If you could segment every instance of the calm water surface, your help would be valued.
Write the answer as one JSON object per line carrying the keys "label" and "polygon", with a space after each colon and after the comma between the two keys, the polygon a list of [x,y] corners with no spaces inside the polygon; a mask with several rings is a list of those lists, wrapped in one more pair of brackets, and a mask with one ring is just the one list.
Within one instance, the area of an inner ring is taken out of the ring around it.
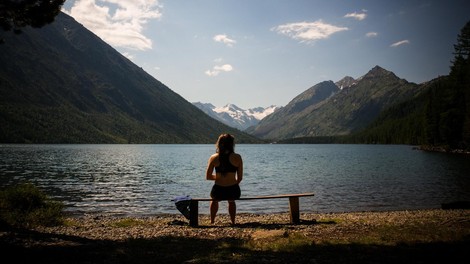
{"label": "calm water surface", "polygon": [[[245,176],[241,186],[243,196],[309,192],[314,192],[316,196],[300,198],[301,212],[371,211],[439,208],[442,203],[460,200],[470,200],[470,156],[415,151],[411,146],[393,145],[237,145],[235,150],[243,156]],[[0,145],[0,186],[4,187],[25,180],[31,182],[44,189],[52,196],[65,202],[69,213],[100,213],[122,215],[149,215],[167,213],[178,213],[171,199],[180,195],[189,195],[193,197],[207,197],[213,183],[205,180],[205,169],[208,157],[215,151],[214,145]],[[242,201],[237,204],[239,212],[266,213],[288,211],[288,202],[284,199],[258,201]],[[200,213],[208,213],[208,204],[201,204]],[[226,209],[224,202],[220,209],[224,214]]]}

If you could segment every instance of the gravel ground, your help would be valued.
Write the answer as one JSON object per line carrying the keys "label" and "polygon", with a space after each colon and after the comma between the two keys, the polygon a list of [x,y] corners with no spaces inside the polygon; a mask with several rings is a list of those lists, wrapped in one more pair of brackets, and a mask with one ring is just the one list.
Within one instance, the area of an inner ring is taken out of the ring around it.
{"label": "gravel ground", "polygon": [[331,238],[346,239],[362,236],[371,230],[381,227],[387,227],[399,229],[404,229],[422,225],[431,226],[442,229],[454,228],[463,232],[458,237],[470,236],[470,210],[421,210],[417,211],[366,212],[317,214],[301,214],[301,223],[297,225],[290,225],[288,214],[237,214],[237,224],[232,226],[227,215],[222,214],[218,216],[214,225],[210,224],[209,215],[200,215],[200,226],[196,228],[189,226],[187,220],[179,215],[162,215],[151,217],[122,218],[103,215],[86,215],[81,217],[67,218],[64,225],[56,227],[39,227],[34,230],[42,233],[59,234],[97,240],[103,240],[122,241],[128,239],[142,238],[146,239],[167,236],[201,237],[214,239],[218,239],[227,237],[247,239],[257,235],[263,230],[287,230],[291,232],[301,233],[317,241],[331,240]]}
{"label": "gravel ground", "polygon": [[[53,227],[39,227],[32,230],[0,230],[0,252],[5,256],[24,256],[12,263],[33,263],[39,260],[51,263],[200,263],[219,263],[226,259],[230,263],[393,263],[401,262],[416,263],[438,263],[449,258],[452,263],[466,263],[458,260],[470,257],[468,250],[470,243],[470,210],[445,210],[437,209],[433,210],[315,214],[316,213],[301,214],[301,223],[296,225],[289,224],[289,214],[237,214],[237,224],[232,226],[227,215],[219,215],[214,225],[210,224],[209,215],[199,215],[200,226],[195,228],[188,225],[188,221],[181,215],[161,215],[150,217],[121,218],[103,215],[86,215],[66,219],[64,225]],[[183,254],[177,253],[188,246],[193,249]],[[229,254],[228,258],[219,254]],[[411,258],[418,261],[407,261]],[[440,255],[447,256],[443,260]]]}

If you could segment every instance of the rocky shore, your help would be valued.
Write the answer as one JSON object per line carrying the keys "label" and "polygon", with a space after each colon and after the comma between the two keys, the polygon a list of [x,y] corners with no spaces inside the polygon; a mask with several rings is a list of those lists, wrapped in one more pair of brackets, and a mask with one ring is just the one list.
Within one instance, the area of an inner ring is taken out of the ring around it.
{"label": "rocky shore", "polygon": [[461,154],[470,155],[470,151],[463,149],[453,149],[447,146],[438,146],[424,145],[420,145],[422,146],[415,147],[415,149],[425,151],[432,152],[436,152],[454,154]]}
{"label": "rocky shore", "polygon": [[0,247],[4,257],[9,256],[13,257],[15,263],[35,263],[39,260],[49,263],[217,263],[225,262],[232,263],[394,263],[398,262],[413,263],[438,263],[442,261],[449,263],[461,263],[458,257],[468,257],[468,250],[470,243],[470,210],[446,210],[437,209],[413,211],[338,213],[324,214],[301,214],[301,224],[291,225],[287,214],[241,214],[237,216],[237,224],[232,226],[227,215],[220,215],[212,226],[207,215],[200,215],[200,226],[196,228],[190,227],[187,220],[181,215],[161,215],[149,217],[122,218],[103,215],[86,215],[67,219],[63,225],[54,227],[39,227],[32,230],[1,230],[0,235]]}

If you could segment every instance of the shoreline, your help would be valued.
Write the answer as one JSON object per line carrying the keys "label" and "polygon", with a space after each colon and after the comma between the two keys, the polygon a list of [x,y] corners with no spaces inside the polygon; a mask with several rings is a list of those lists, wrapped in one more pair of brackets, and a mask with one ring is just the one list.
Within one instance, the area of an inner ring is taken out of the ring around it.
{"label": "shoreline", "polygon": [[[374,213],[398,212],[407,211],[430,211],[439,210],[470,209],[470,200],[456,200],[453,201],[442,203],[438,206],[430,207],[411,207],[400,209],[378,209],[350,211],[342,211],[340,210],[336,211],[332,210],[328,211],[317,211],[303,210],[303,215],[320,215],[343,214]],[[145,213],[146,214],[138,213],[106,213],[86,212],[66,211],[64,214],[64,218],[75,219],[95,217],[102,218],[115,218],[128,219],[126,218],[142,219],[156,217],[171,217],[180,218],[186,221],[182,214],[175,207],[173,212]],[[281,215],[286,214],[287,217],[289,213],[287,208],[286,210],[259,212],[250,212],[246,210],[241,212],[238,212],[237,215],[251,215],[255,216],[272,215]],[[227,215],[227,210],[226,206],[222,206],[219,211],[218,215]],[[203,212],[200,207],[199,214],[200,218],[209,215],[208,209]]]}
{"label": "shoreline", "polygon": [[[101,215],[86,215],[66,219],[63,225],[55,227],[40,227],[30,230],[0,230],[0,247],[4,254],[10,255],[16,260],[18,256],[26,258],[23,262],[34,261],[38,259],[52,263],[62,263],[72,259],[71,263],[154,263],[157,256],[164,263],[316,263],[381,263],[385,260],[395,263],[399,261],[410,263],[409,258],[425,259],[426,263],[460,263],[457,258],[466,256],[470,242],[470,209],[445,210],[441,209],[427,209],[426,210],[330,213],[300,213],[301,224],[289,224],[289,214],[256,214],[242,213],[237,216],[237,222],[235,226],[230,225],[229,215],[223,214],[217,216],[215,226],[210,224],[209,215],[200,214],[200,227],[190,227],[187,220],[180,214],[167,214],[144,217],[120,217]],[[454,255],[449,258],[457,260],[448,262],[447,250]],[[436,251],[443,254],[440,258],[435,258]],[[50,256],[57,256],[59,251],[60,258],[54,260]],[[349,261],[341,261],[346,253]]]}
{"label": "shoreline", "polygon": [[[300,213],[301,224],[291,224],[288,213],[255,214],[247,213],[237,214],[236,225],[231,225],[228,214],[222,213],[217,215],[216,224],[210,224],[209,214],[199,214],[199,227],[189,227],[189,221],[181,214],[162,214],[151,216],[127,216],[123,217],[119,216],[102,214],[90,214],[65,218],[64,224],[52,227],[46,227],[42,226],[30,229],[35,232],[81,237],[86,239],[119,241],[134,238],[148,238],[164,236],[198,236],[201,229],[241,231],[245,234],[250,233],[256,229],[288,229],[298,232],[325,231],[326,224],[331,224],[332,227],[354,229],[358,232],[365,226],[402,226],[420,224],[436,225],[440,222],[446,223],[455,222],[458,228],[462,224],[468,225],[467,233],[470,237],[470,209],[445,210],[441,209],[425,209],[423,210],[379,211],[347,212],[317,213]],[[213,238],[223,238],[226,234],[220,232]],[[330,232],[334,229],[327,228]]]}
{"label": "shoreline", "polygon": [[[199,214],[199,227],[191,227],[188,220],[180,213],[159,214],[151,216],[122,216],[103,214],[89,214],[69,216],[64,217],[64,224],[57,226],[51,227],[39,226],[30,230],[44,233],[59,234],[74,236],[92,239],[100,239],[119,240],[140,237],[156,237],[166,235],[197,235],[199,229],[246,229],[245,231],[259,228],[276,229],[286,228],[299,231],[306,231],[310,229],[316,229],[326,222],[333,224],[337,227],[347,226],[348,228],[361,226],[359,223],[366,223],[372,226],[388,225],[392,226],[412,224],[417,221],[421,224],[433,224],[458,220],[457,224],[468,224],[468,233],[470,237],[470,208],[459,208],[450,210],[438,209],[398,210],[394,211],[366,211],[319,213],[300,213],[300,224],[290,224],[289,213],[241,213],[237,214],[235,225],[231,225],[228,213],[218,213],[215,224],[210,224],[210,218],[208,214]],[[221,233],[218,237],[224,237]]]}
{"label": "shoreline", "polygon": [[414,149],[429,152],[433,152],[451,154],[457,154],[470,155],[470,151],[462,149],[453,149],[446,146],[437,146],[425,145],[422,145],[414,147]]}

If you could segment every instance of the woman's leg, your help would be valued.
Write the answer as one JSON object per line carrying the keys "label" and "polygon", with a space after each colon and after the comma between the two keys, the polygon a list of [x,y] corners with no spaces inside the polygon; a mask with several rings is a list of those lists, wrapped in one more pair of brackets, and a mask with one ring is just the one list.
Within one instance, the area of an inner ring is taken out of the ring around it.
{"label": "woman's leg", "polygon": [[211,224],[214,224],[216,215],[218,210],[219,205],[218,207],[218,201],[211,201],[210,204],[210,212]]}
{"label": "woman's leg", "polygon": [[231,200],[232,201],[228,201],[228,209],[230,216],[232,224],[235,224],[236,209],[236,205],[235,201]]}

